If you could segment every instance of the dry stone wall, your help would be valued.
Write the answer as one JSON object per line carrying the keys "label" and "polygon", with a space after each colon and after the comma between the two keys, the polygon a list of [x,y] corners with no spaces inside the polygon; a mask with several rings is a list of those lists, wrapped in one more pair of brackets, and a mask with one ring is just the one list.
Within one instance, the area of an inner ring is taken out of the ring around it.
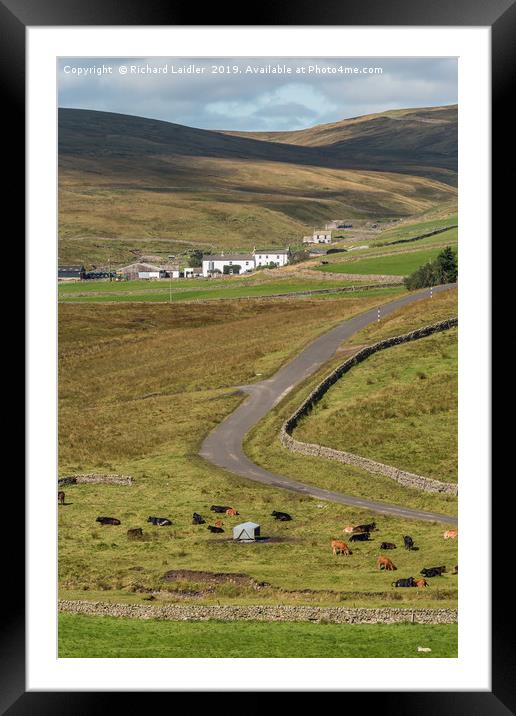
{"label": "dry stone wall", "polygon": [[282,445],[289,450],[310,456],[322,457],[354,466],[375,474],[380,474],[396,481],[404,486],[427,492],[457,495],[459,487],[455,484],[447,483],[398,469],[373,460],[350,453],[315,444],[301,442],[292,437],[292,433],[300,420],[308,414],[329,388],[354,366],[362,362],[372,354],[396,345],[420,339],[435,333],[446,330],[458,325],[458,318],[452,318],[447,320],[426,326],[406,334],[383,340],[362,349],[331,372],[309,395],[283,425],[280,432],[280,440]]}
{"label": "dry stone wall", "polygon": [[248,621],[327,622],[339,624],[389,624],[409,622],[421,624],[451,624],[457,622],[457,609],[449,608],[438,609],[376,608],[318,607],[311,606],[251,605],[247,606],[233,605],[218,605],[208,606],[176,604],[162,606],[131,604],[118,604],[75,600],[64,600],[59,602],[59,610],[63,612],[86,615],[121,617],[137,619],[152,619],[182,621],[202,621],[211,620],[234,621]]}
{"label": "dry stone wall", "polygon": [[58,479],[58,485],[61,486],[72,484],[91,483],[117,484],[118,485],[132,485],[132,477],[123,475],[112,474],[108,475],[92,474],[82,474],[80,475],[62,477]]}

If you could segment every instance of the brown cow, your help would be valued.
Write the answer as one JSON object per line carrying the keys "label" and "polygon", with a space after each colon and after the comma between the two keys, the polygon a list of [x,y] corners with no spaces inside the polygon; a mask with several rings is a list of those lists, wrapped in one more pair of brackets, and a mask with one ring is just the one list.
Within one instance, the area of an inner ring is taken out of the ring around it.
{"label": "brown cow", "polygon": [[390,559],[384,556],[380,555],[377,560],[377,566],[380,570],[384,569],[387,571],[393,571],[397,570],[397,568]]}
{"label": "brown cow", "polygon": [[458,535],[458,529],[453,529],[455,530],[451,530],[445,531],[443,535],[444,539],[455,539]]}
{"label": "brown cow", "polygon": [[128,538],[133,539],[139,539],[143,537],[143,532],[142,528],[132,528],[128,529],[127,534]]}
{"label": "brown cow", "polygon": [[226,513],[227,516],[231,517],[239,515],[238,511],[236,509],[232,508],[228,508],[225,513]]}
{"label": "brown cow", "polygon": [[418,587],[428,587],[429,585],[429,583],[423,578],[419,579],[416,579],[415,582],[415,586]]}
{"label": "brown cow", "polygon": [[219,519],[214,522],[214,526],[219,528],[223,526],[223,521]]}
{"label": "brown cow", "polygon": [[336,540],[332,540],[331,543],[332,551],[334,556],[338,554],[351,555],[352,553],[347,544],[341,541]]}
{"label": "brown cow", "polygon": [[58,491],[58,500],[61,505],[64,505],[65,503],[65,492],[63,491]]}

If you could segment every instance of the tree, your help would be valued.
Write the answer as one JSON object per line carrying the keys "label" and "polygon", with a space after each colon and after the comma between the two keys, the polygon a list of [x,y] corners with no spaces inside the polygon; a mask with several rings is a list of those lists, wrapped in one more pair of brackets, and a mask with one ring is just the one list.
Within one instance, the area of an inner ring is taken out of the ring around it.
{"label": "tree", "polygon": [[405,286],[410,290],[437,285],[444,283],[453,283],[457,281],[458,272],[457,255],[450,247],[446,247],[443,251],[439,253],[435,260],[429,262],[423,265],[410,275],[404,279]]}

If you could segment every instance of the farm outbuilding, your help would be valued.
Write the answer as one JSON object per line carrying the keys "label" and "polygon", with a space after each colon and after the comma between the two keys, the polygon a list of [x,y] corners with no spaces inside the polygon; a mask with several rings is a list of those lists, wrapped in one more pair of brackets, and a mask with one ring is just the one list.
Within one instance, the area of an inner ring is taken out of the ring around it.
{"label": "farm outbuilding", "polygon": [[246,522],[238,525],[233,528],[233,539],[239,541],[255,541],[260,535],[260,527],[257,523],[251,522]]}

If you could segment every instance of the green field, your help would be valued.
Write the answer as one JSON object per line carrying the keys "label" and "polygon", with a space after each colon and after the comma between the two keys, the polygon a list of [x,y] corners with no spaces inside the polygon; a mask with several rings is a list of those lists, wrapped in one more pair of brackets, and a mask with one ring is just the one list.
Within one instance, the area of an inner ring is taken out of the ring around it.
{"label": "green field", "polygon": [[149,302],[166,302],[257,297],[342,287],[354,285],[360,288],[360,282],[354,281],[294,280],[283,278],[270,281],[246,279],[228,280],[230,281],[178,279],[171,281],[165,279],[158,281],[83,281],[75,283],[61,283],[58,287],[58,296],[60,301],[86,302],[142,301]]}
{"label": "green field", "polygon": [[[438,218],[414,223],[407,221],[402,222],[401,225],[391,229],[385,229],[379,238],[377,245],[381,245],[385,242],[390,242],[402,239],[408,239],[426,234],[436,230],[451,226],[457,226],[458,222],[458,217],[457,212],[443,218]],[[443,232],[432,237],[427,238],[436,238],[448,236],[448,232]],[[419,245],[419,239],[416,244]]]}
{"label": "green field", "polygon": [[409,275],[422,265],[434,259],[440,252],[441,248],[433,248],[422,251],[401,251],[388,255],[361,259],[351,260],[339,263],[331,263],[316,268],[322,272],[327,272],[349,274],[360,274],[391,275],[402,276]]}
{"label": "green field", "polygon": [[296,439],[354,453],[412,472],[447,482],[457,482],[457,391],[458,387],[457,328],[410,343],[399,345],[373,355],[346,374],[329,390],[308,416],[301,421],[293,434]]}
{"label": "green field", "polygon": [[[227,623],[214,621],[202,622],[139,621],[120,618],[59,614],[59,658],[66,658],[277,658],[355,658],[364,657],[407,658],[456,658],[458,654],[458,625],[429,625],[409,624],[387,625],[346,625],[275,622],[271,623],[251,622]],[[431,653],[417,652],[417,646],[431,647]]]}
{"label": "green field", "polygon": [[[59,507],[59,576],[61,597],[143,602],[148,588],[156,591],[157,603],[178,599],[200,603],[280,603],[307,604],[455,606],[458,577],[447,573],[427,590],[394,590],[391,575],[377,571],[378,540],[398,541],[407,531],[407,521],[384,517],[377,520],[381,531],[372,543],[358,546],[350,558],[333,558],[329,541],[341,535],[345,524],[369,520],[371,513],[331,503],[320,505],[313,499],[248,482],[207,463],[196,454],[205,435],[238,405],[244,396],[237,386],[263,379],[300,350],[312,338],[346,318],[377,304],[377,299],[365,295],[359,298],[312,300],[230,302],[174,305],[174,310],[159,304],[61,304],[59,308],[59,475],[89,472],[130,474],[134,479],[133,486],[81,485],[66,487],[66,505]],[[422,495],[371,479],[367,473],[346,468],[329,470],[289,455],[279,471],[305,481],[334,481],[334,488],[451,514],[457,502],[440,496]],[[395,553],[400,576],[416,575],[423,566],[446,563],[450,569],[457,563],[456,544],[442,538],[443,525],[411,522],[409,529],[421,551]],[[247,585],[223,581],[210,586],[203,575],[164,583],[163,574],[172,569],[241,573],[271,585],[258,591]],[[205,527],[190,524],[194,510],[210,520],[210,504],[233,504],[241,515],[225,519],[226,534],[211,535]],[[247,518],[261,523],[263,534],[275,540],[244,546],[227,539],[233,524]],[[260,460],[277,456],[275,427],[260,440]],[[152,515],[168,516],[175,522],[171,528],[155,528],[145,522]],[[102,527],[94,521],[100,513],[120,518],[120,527]],[[293,514],[293,522],[277,523],[269,514],[276,508]],[[128,540],[127,528],[142,526],[144,540]]]}
{"label": "green field", "polygon": [[[349,343],[345,343],[332,361],[293,391],[277,406],[248,434],[245,445],[246,451],[253,461],[271,471],[331,490],[344,492],[358,497],[366,495],[370,498],[426,510],[456,515],[457,499],[449,496],[429,494],[402,487],[389,478],[364,472],[337,462],[302,455],[284,449],[279,440],[279,432],[282,424],[298,407],[311,390],[335,367],[340,364],[356,350],[357,346],[364,346],[381,338],[398,335],[418,327],[457,315],[457,290],[451,290],[437,294],[431,299],[422,300],[395,312],[386,318],[355,335]],[[430,542],[435,556],[443,554],[441,542],[436,533]],[[383,351],[377,358],[387,359],[389,351]],[[341,382],[345,381],[352,375],[351,371]]]}

